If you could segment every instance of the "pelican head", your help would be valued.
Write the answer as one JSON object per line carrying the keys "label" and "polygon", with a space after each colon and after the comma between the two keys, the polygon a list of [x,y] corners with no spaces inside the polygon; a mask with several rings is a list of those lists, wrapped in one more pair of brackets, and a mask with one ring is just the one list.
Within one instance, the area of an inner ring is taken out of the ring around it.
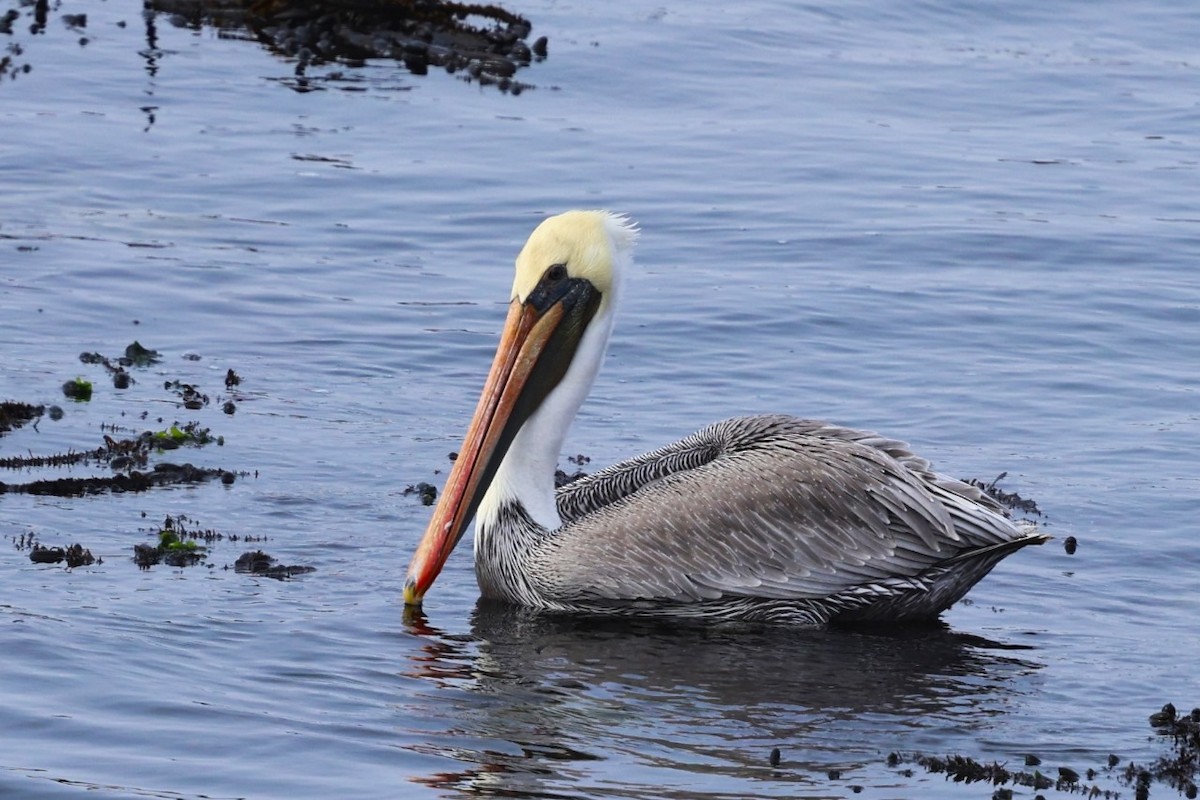
{"label": "pelican head", "polygon": [[535,520],[547,527],[557,527],[553,480],[555,463],[568,426],[590,388],[603,357],[623,272],[630,264],[638,230],[627,218],[604,211],[571,211],[546,219],[536,228],[517,257],[515,277],[508,312],[494,360],[463,443],[427,529],[410,564],[403,594],[408,605],[419,605],[477,511],[490,512],[504,499],[520,501]]}

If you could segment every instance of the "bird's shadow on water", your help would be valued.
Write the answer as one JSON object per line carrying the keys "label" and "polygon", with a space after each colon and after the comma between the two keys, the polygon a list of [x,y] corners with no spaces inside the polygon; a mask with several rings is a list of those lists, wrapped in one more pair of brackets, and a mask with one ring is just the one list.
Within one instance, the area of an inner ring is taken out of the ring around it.
{"label": "bird's shadow on water", "polygon": [[[438,788],[526,797],[578,796],[589,777],[609,795],[638,794],[652,786],[639,783],[658,770],[679,778],[679,770],[704,773],[705,778],[760,779],[765,775],[801,780],[829,769],[882,763],[882,754],[920,742],[926,747],[961,748],[963,736],[982,730],[993,717],[1015,711],[1041,666],[1032,650],[950,630],[945,624],[900,630],[806,630],[775,627],[725,627],[558,616],[480,600],[473,615],[471,634],[450,635],[434,628],[420,612],[408,612],[407,630],[418,642],[404,673],[428,682],[426,723],[445,730],[423,750],[452,759],[446,770],[414,779]],[[784,748],[783,772],[770,770],[773,747]],[[631,776],[627,792],[617,790],[627,775]],[[446,735],[463,746],[446,748]]]}

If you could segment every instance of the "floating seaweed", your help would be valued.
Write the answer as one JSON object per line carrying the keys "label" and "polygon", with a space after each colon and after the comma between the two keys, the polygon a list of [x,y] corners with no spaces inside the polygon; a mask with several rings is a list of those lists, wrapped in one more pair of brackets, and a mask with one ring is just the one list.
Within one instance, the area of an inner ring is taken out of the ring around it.
{"label": "floating seaweed", "polygon": [[431,505],[435,502],[437,495],[437,488],[432,484],[425,482],[420,482],[416,484],[409,484],[403,491],[403,496],[408,496],[414,494],[418,495],[423,505],[427,506]]}
{"label": "floating seaweed", "polygon": [[209,404],[210,400],[208,395],[200,391],[196,385],[175,380],[164,382],[164,389],[173,392],[179,398],[182,405],[189,410],[198,410]]}
{"label": "floating seaweed", "polygon": [[268,537],[264,536],[228,534],[209,528],[203,528],[194,520],[184,515],[166,515],[161,524],[149,530],[156,537],[153,543],[141,543],[133,545],[133,561],[142,569],[147,569],[161,562],[169,566],[184,567],[203,563],[209,555],[209,550],[214,544],[225,541],[232,542],[242,541],[251,542],[265,541]]}
{"label": "floating seaweed", "polygon": [[62,386],[62,391],[65,396],[80,402],[85,402],[90,400],[93,393],[93,383],[77,376],[75,379],[66,381]]}
{"label": "floating seaweed", "polygon": [[36,536],[31,532],[12,537],[15,548],[19,551],[28,550],[30,561],[34,563],[51,564],[66,562],[66,566],[72,569],[76,567],[103,563],[103,559],[94,557],[90,551],[77,542],[66,547],[46,546],[37,541]]}
{"label": "floating seaweed", "polygon": [[1200,708],[1193,708],[1189,714],[1179,714],[1172,703],[1167,703],[1157,712],[1150,716],[1149,722],[1159,736],[1170,740],[1172,749],[1167,755],[1161,756],[1148,765],[1140,765],[1130,762],[1121,773],[1122,780],[1136,787],[1134,791],[1148,793],[1149,784],[1153,781],[1163,782],[1179,791],[1191,800],[1198,795],[1197,782],[1200,778]]}
{"label": "floating seaweed", "polygon": [[[1200,792],[1196,784],[1200,776],[1200,707],[1186,714],[1179,713],[1173,704],[1168,703],[1148,718],[1157,735],[1170,742],[1171,750],[1148,764],[1139,764],[1131,761],[1118,770],[1122,758],[1111,753],[1103,766],[1086,769],[1082,774],[1074,767],[1060,766],[1046,772],[1036,769],[1043,760],[1032,753],[1024,756],[1024,766],[1036,768],[1032,771],[1010,769],[1002,762],[987,763],[962,755],[934,756],[893,752],[887,756],[886,764],[909,778],[913,772],[905,764],[916,764],[932,774],[944,774],[948,780],[963,783],[985,782],[1001,788],[1007,785],[1031,787],[1036,791],[1051,789],[1060,792],[1113,800],[1121,795],[1114,790],[1102,788],[1095,782],[1105,774],[1133,787],[1136,799],[1149,797],[1151,785],[1158,781],[1177,790],[1189,800],[1194,800]],[[993,797],[1013,797],[1012,789],[999,788]]]}
{"label": "floating seaweed", "polygon": [[[1111,800],[1116,796],[1112,791],[1089,786],[1081,786],[1078,782],[1078,774],[1070,768],[1059,767],[1057,780],[1037,769],[1032,771],[1008,769],[1006,764],[998,762],[982,762],[970,757],[961,755],[932,756],[919,754],[907,755],[894,752],[887,757],[887,765],[896,769],[905,763],[914,763],[933,774],[944,774],[946,779],[959,783],[986,783],[999,787],[1007,785],[1024,786],[1039,791],[1053,788],[1059,791],[1073,792],[1082,790],[1089,797],[1103,797]],[[1031,759],[1039,765],[1042,761],[1035,756]],[[1026,756],[1026,764],[1030,765],[1030,757]],[[911,776],[911,770],[905,770],[906,775]],[[1007,796],[1011,796],[1011,790],[1003,790],[1008,792]]]}
{"label": "floating seaweed", "polygon": [[45,413],[45,406],[18,402],[5,401],[0,403],[0,435],[20,427],[32,421],[37,419]]}
{"label": "floating seaweed", "polygon": [[177,423],[165,430],[152,433],[149,440],[152,445],[162,449],[175,449],[181,446],[187,445],[199,447],[215,442],[219,445],[223,445],[223,437],[213,437],[209,428],[201,428],[199,423],[192,421],[180,427]]}
{"label": "floating seaweed", "polygon": [[[54,562],[65,561],[68,568],[75,568],[81,566],[88,566],[98,562],[88,549],[84,548],[81,544],[76,543],[64,548],[42,548],[42,552],[49,550],[53,551],[57,557]],[[30,553],[31,560],[45,562],[44,560],[34,558],[36,549]]]}
{"label": "floating seaweed", "polygon": [[179,464],[163,462],[148,468],[151,455],[186,445],[200,447],[213,442],[223,444],[221,437],[213,437],[209,429],[201,427],[196,421],[181,426],[177,424],[158,432],[146,431],[135,437],[115,439],[107,434],[103,435],[104,445],[93,449],[46,455],[31,454],[0,459],[0,469],[19,469],[72,466],[85,463],[106,464],[116,473],[109,476],[75,477],[37,480],[23,483],[6,483],[0,480],[0,493],[20,493],[37,495],[80,496],[108,491],[114,493],[143,491],[159,486],[201,482],[217,478],[227,485],[236,481],[236,473],[220,468],[197,467],[189,463]]}
{"label": "floating seaweed", "polygon": [[180,567],[191,566],[202,562],[207,552],[207,548],[201,545],[194,539],[181,536],[175,529],[164,529],[157,531],[157,542],[153,544],[136,544],[133,548],[134,552],[133,559],[140,569],[148,569],[155,564],[164,563],[169,566]]}
{"label": "floating seaweed", "polygon": [[0,482],[0,494],[17,493],[65,497],[82,496],[107,492],[115,493],[138,492],[169,485],[199,483],[214,479],[223,479],[227,472],[218,468],[197,467],[191,464],[157,463],[151,470],[145,471],[134,470],[109,476],[98,476],[79,478],[74,477],[38,480],[16,484]]}
{"label": "floating seaweed", "polygon": [[[222,445],[224,440],[196,421],[171,423],[158,430],[140,430],[106,423],[101,425],[102,442],[96,447],[49,454],[28,453],[0,458],[0,468],[13,470],[54,469],[87,464],[107,467],[112,474],[84,476],[48,477],[22,482],[0,482],[0,493],[76,497],[107,493],[139,492],[163,486],[220,480],[224,485],[234,484],[240,474],[226,469],[160,460],[164,453],[186,447],[201,448],[214,443]],[[134,545],[133,560],[144,569],[160,562],[183,567],[204,561],[208,546],[221,539],[238,540],[238,535],[224,536],[213,529],[201,529],[184,516],[168,517],[154,530],[155,542]],[[65,547],[44,547],[31,533],[12,538],[18,550],[28,550],[30,560],[36,563],[56,564],[65,562],[69,568],[99,562],[88,549],[78,544]],[[95,352],[84,352],[79,359],[87,365],[101,365],[118,377],[124,370],[158,363],[162,355],[134,341],[120,358],[114,360]],[[62,418],[61,409],[7,401],[0,406],[0,419],[6,432],[48,413],[52,419]],[[177,392],[182,399],[196,397],[208,402],[196,386],[177,381],[167,381],[164,387]],[[230,369],[225,376],[227,388],[238,385],[242,378]],[[247,536],[245,541],[261,541],[264,537]],[[149,412],[141,412],[141,418],[146,419]]]}
{"label": "floating seaweed", "polygon": [[273,557],[261,550],[244,552],[235,562],[234,566],[235,572],[252,574],[282,580],[287,579],[297,575],[310,573],[315,571],[315,567],[296,565],[277,565]]}
{"label": "floating seaweed", "polygon": [[[184,446],[201,447],[213,443],[223,445],[223,437],[215,436],[196,420],[183,423],[176,422],[161,430],[145,430],[132,436],[116,437],[119,432],[133,432],[115,425],[101,425],[103,440],[97,447],[49,454],[28,453],[0,458],[0,469],[62,468],[82,464],[106,465],[115,474],[85,477],[48,478],[20,483],[0,482],[0,494],[15,493],[69,497],[108,492],[117,493],[143,491],[160,486],[201,482],[218,478],[225,486],[236,482],[237,473],[220,468],[200,467],[187,463],[150,463],[153,457]],[[82,352],[78,358],[85,364],[102,366],[115,376],[116,386],[128,385],[126,368],[146,367],[161,361],[161,354],[134,341],[126,347],[122,356],[113,359],[93,351]],[[26,403],[6,402],[0,405],[0,433],[6,432],[46,413],[53,419],[62,419],[62,410],[56,406],[48,407]],[[210,400],[196,386],[176,380],[164,382],[164,389],[175,391],[186,407],[202,407]],[[81,400],[91,397],[92,383],[80,377],[62,387],[66,394]],[[241,379],[230,369],[225,381]]]}
{"label": "floating seaweed", "polygon": [[991,498],[1010,510],[1032,515],[1041,516],[1041,512],[1034,500],[1022,498],[1017,492],[1006,492],[998,488],[997,484],[1007,476],[1008,472],[1002,472],[990,482],[985,482],[975,479],[968,479],[964,482],[980,489]]}
{"label": "floating seaweed", "polygon": [[136,340],[125,348],[124,357],[121,361],[121,364],[127,366],[144,367],[159,363],[162,359],[161,354],[157,351],[144,347]]}
{"label": "floating seaweed", "polygon": [[159,528],[159,532],[171,532],[178,538],[184,540],[203,541],[207,545],[227,539],[231,541],[237,541],[239,537],[235,534],[226,536],[222,533],[210,528],[188,527],[189,523],[196,522],[183,515],[167,515]]}
{"label": "floating seaweed", "polygon": [[565,458],[569,463],[575,465],[576,469],[572,472],[568,472],[556,467],[555,476],[555,487],[558,488],[584,477],[587,477],[588,473],[579,468],[585,464],[589,464],[591,459],[587,456],[582,454],[578,454]]}
{"label": "floating seaweed", "polygon": [[102,366],[111,376],[114,388],[122,390],[127,389],[136,382],[126,368],[144,368],[158,363],[162,360],[159,352],[145,347],[135,340],[125,348],[122,356],[113,359],[95,351],[86,351],[80,354],[79,359],[84,364]]}
{"label": "floating seaweed", "polygon": [[295,61],[296,90],[309,91],[315,88],[307,74],[310,67],[330,63],[359,65],[370,59],[389,59],[403,64],[413,75],[427,75],[432,66],[469,81],[492,86],[515,95],[533,86],[515,79],[517,71],[548,56],[548,39],[543,36],[529,42],[532,26],[528,20],[497,5],[426,0],[204,0],[147,0],[147,9],[171,14],[175,20],[194,28],[207,23],[230,31],[244,30],[275,53]]}

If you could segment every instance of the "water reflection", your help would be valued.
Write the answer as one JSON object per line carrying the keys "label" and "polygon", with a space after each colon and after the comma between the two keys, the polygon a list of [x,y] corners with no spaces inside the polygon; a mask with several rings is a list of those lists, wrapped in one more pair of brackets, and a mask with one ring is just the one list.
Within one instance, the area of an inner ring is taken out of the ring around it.
{"label": "water reflection", "polygon": [[[1012,712],[1041,664],[1031,659],[1032,651],[937,627],[902,632],[814,631],[767,628],[714,629],[558,617],[481,601],[474,611],[471,636],[450,636],[430,626],[419,613],[409,618],[409,630],[422,642],[410,661],[408,673],[434,684],[422,712],[445,726],[443,732],[414,748],[461,762],[447,770],[414,779],[443,790],[528,797],[641,796],[653,783],[702,776],[709,796],[721,796],[722,778],[783,780],[782,786],[818,782],[829,769],[881,765],[883,753],[920,745],[934,750],[944,729],[946,740],[984,728],[992,716]],[[776,745],[786,753],[780,770],[770,770],[767,757]]]}
{"label": "water reflection", "polygon": [[[145,71],[148,79],[144,93],[147,97],[153,98],[156,94],[156,80],[159,69],[159,63],[163,53],[159,48],[158,42],[157,19],[155,14],[144,13],[146,47],[138,52],[145,63]],[[149,131],[155,125],[157,105],[147,104],[139,107],[146,116],[147,120],[143,132]]]}

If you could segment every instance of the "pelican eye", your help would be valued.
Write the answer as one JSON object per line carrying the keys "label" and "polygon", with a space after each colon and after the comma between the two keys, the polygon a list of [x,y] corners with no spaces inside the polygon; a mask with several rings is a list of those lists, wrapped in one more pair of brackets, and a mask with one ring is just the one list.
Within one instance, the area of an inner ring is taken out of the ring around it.
{"label": "pelican eye", "polygon": [[563,303],[569,311],[582,295],[593,289],[587,278],[572,278],[566,263],[556,263],[546,268],[536,286],[532,289],[523,302],[528,303],[543,312],[553,304]]}

